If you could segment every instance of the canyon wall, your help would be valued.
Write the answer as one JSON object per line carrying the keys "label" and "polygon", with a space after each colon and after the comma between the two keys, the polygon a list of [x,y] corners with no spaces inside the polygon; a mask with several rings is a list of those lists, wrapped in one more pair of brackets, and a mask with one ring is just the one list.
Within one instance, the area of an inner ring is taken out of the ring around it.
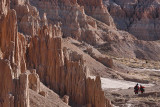
{"label": "canyon wall", "polygon": [[[84,64],[82,56],[76,53],[71,51],[66,48],[62,49],[61,42],[62,42],[61,37],[57,37],[54,32],[51,31],[49,27],[45,26],[39,31],[39,36],[34,36],[36,37],[31,38],[27,52],[27,68],[36,69],[40,77],[40,79],[45,85],[51,89],[55,90],[54,91],[62,96],[67,95],[69,95],[70,99],[71,99],[69,104],[90,107],[90,106],[99,107],[97,106],[105,107],[106,105],[106,100],[104,96],[104,93],[101,88],[101,84],[100,79],[92,80],[87,76],[88,72],[85,67]],[[107,106],[111,106],[109,102]]]}
{"label": "canyon wall", "polygon": [[102,1],[100,0],[93,0],[88,2],[81,0],[47,0],[49,1],[41,0],[42,1],[36,0],[30,0],[30,3],[38,9],[42,18],[43,14],[43,13],[47,13],[48,21],[49,23],[56,24],[57,22],[61,22],[61,26],[63,34],[63,37],[71,37],[75,39],[80,41],[84,41],[90,44],[94,45],[98,44],[102,44],[104,41],[103,39],[103,35],[99,32],[98,31],[96,21],[92,19],[87,17],[88,15],[93,17],[99,20],[116,29],[112,18],[108,12],[107,8],[103,6]]}
{"label": "canyon wall", "polygon": [[1,0],[0,3],[0,48],[1,52],[0,65],[0,81],[1,85],[0,96],[0,106],[3,107],[29,107],[29,103],[28,86],[28,81],[27,74],[24,74],[25,70],[26,70],[25,63],[25,43],[24,36],[18,33],[17,30],[16,12],[15,11],[10,9],[10,1],[8,0]]}

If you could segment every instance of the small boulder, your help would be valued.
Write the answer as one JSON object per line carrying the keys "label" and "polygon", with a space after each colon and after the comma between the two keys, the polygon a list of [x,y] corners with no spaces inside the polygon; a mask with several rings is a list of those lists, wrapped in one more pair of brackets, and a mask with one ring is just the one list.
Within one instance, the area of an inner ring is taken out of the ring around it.
{"label": "small boulder", "polygon": [[39,94],[45,97],[46,96],[46,92],[44,91],[40,91]]}
{"label": "small boulder", "polygon": [[69,102],[69,96],[65,95],[64,95],[62,99],[62,101],[66,103],[68,106]]}

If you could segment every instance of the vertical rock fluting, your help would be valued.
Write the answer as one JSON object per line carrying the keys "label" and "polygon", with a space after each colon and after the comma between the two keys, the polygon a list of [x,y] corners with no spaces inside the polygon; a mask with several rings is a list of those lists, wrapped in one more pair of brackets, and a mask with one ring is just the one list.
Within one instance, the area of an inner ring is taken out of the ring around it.
{"label": "vertical rock fluting", "polygon": [[14,68],[13,70],[10,64],[10,61],[6,59],[0,59],[0,83],[1,85],[0,90],[1,88],[0,93],[0,107],[29,107],[29,102],[28,85],[28,75],[23,73],[19,75],[19,77],[14,78]]}
{"label": "vertical rock fluting", "polygon": [[87,73],[84,65],[82,56],[77,54],[76,52],[72,52],[70,51],[66,48],[62,49],[61,42],[61,38],[54,35],[55,28],[51,29],[53,27],[44,26],[39,31],[39,35],[31,38],[27,51],[27,65],[29,69],[29,67],[32,69],[36,69],[38,74],[39,74],[41,81],[56,92],[62,96],[67,95],[68,95],[71,100],[70,99],[70,104],[85,105],[89,107],[92,106],[97,107],[102,106],[100,107],[105,107],[106,103],[105,96],[104,98],[104,93],[101,88],[101,84],[100,79],[93,80],[89,79],[86,75]]}
{"label": "vertical rock fluting", "polygon": [[15,83],[14,87],[15,86],[14,88],[15,92],[14,91],[15,101],[14,99],[15,103],[14,101],[14,107],[30,107],[29,104],[29,93],[28,88],[29,90],[28,81],[28,76],[27,72],[25,73],[20,74],[19,79],[15,79],[14,81]]}
{"label": "vertical rock fluting", "polygon": [[[43,28],[39,30],[39,32],[38,36],[35,36],[31,38],[28,49],[27,50],[27,59],[28,65],[27,63],[28,68],[33,68],[37,70],[37,74],[38,73],[41,80],[41,81],[45,82],[46,85],[48,85],[48,87],[53,88],[57,87],[55,82],[56,78],[60,78],[59,79],[62,77],[57,77],[60,75],[54,75],[55,71],[61,71],[62,62],[62,58],[61,53],[62,53],[61,46],[61,38],[59,37],[54,37],[55,31],[54,33],[55,29],[54,31],[53,29],[53,33],[51,27],[44,26]],[[50,86],[51,82],[53,85],[54,86]],[[52,75],[52,77],[49,76]],[[54,79],[51,79],[52,78]]]}
{"label": "vertical rock fluting", "polygon": [[[64,70],[66,73],[65,82],[66,80],[65,87],[67,95],[69,95],[72,100],[78,104],[87,106],[88,107],[105,107],[105,106],[109,107],[112,105],[109,103],[106,105],[106,100],[104,94],[104,93],[101,88],[101,84],[100,77],[97,77],[95,80],[90,78],[91,77],[87,77],[88,72],[84,65],[83,59],[81,55],[79,55],[75,52],[68,52],[66,48],[64,48],[64,58],[65,56],[64,66],[65,66]],[[107,101],[109,102],[108,100]]]}
{"label": "vertical rock fluting", "polygon": [[2,60],[0,58],[0,85],[1,83],[0,90],[0,107],[9,107],[11,102],[11,105],[14,104],[11,100],[11,97],[13,97],[9,95],[12,91],[13,83],[12,79],[11,68],[9,64],[8,65],[8,61]]}
{"label": "vertical rock fluting", "polygon": [[[6,11],[8,11],[8,13],[6,15],[1,12],[2,14],[0,16],[1,16],[0,25],[0,46],[2,54],[2,59],[6,59],[10,61],[12,69],[13,69],[14,75],[16,78],[22,71],[23,73],[26,69],[25,64],[25,48],[26,42],[25,37],[21,34],[18,33],[17,29],[16,12],[13,10],[9,9],[9,7],[8,7]],[[8,6],[10,5],[8,4],[5,5]]]}
{"label": "vertical rock fluting", "polygon": [[1,83],[0,90],[0,107],[29,107],[29,98],[28,87],[29,89],[28,84],[28,74],[23,73],[21,74],[20,75],[18,79],[13,79],[12,71],[13,71],[9,63],[10,63],[10,62],[6,60],[1,60],[0,58],[0,85]]}
{"label": "vertical rock fluting", "polygon": [[17,28],[16,13],[15,11],[10,9],[10,0],[1,0],[0,3],[0,48],[1,52],[0,67],[0,82],[1,86],[0,91],[0,106],[3,107],[28,107],[29,105],[28,101],[29,101],[28,93],[27,78],[23,77],[20,76],[23,71],[24,73],[26,69],[25,66],[25,39],[23,35],[19,34],[18,35]]}
{"label": "vertical rock fluting", "polygon": [[105,99],[104,94],[104,93],[101,89],[101,82],[100,77],[96,77],[95,81],[94,79],[92,79],[88,78],[86,81],[86,94],[87,102],[90,102],[86,105],[89,107],[111,107],[111,104],[109,100]]}
{"label": "vertical rock fluting", "polygon": [[14,60],[12,59],[14,56],[13,52],[15,48],[14,46],[16,34],[17,33],[16,30],[17,29],[16,26],[16,14],[14,10],[13,10],[7,9],[9,10],[5,10],[9,12],[7,14],[3,14],[3,11],[2,14],[0,16],[1,16],[0,25],[1,26],[0,29],[0,45],[2,53],[6,53],[2,55],[4,57],[2,58],[9,59],[13,62]]}

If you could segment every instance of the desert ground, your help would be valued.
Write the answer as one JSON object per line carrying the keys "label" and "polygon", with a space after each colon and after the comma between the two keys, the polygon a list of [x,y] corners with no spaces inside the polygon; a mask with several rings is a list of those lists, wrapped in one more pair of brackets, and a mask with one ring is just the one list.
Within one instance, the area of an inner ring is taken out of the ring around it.
{"label": "desert ground", "polygon": [[[144,60],[136,58],[128,58],[118,57],[112,56],[108,54],[105,54],[99,50],[95,47],[92,47],[92,52],[95,56],[99,57],[101,56],[105,56],[113,60],[113,67],[109,68],[105,66],[99,61],[94,58],[90,53],[91,52],[85,51],[91,46],[85,43],[81,43],[70,38],[64,39],[63,46],[71,47],[69,48],[84,56],[85,62],[85,64],[89,67],[90,71],[90,77],[94,80],[95,76],[99,76],[101,77],[101,81],[102,89],[104,90],[106,98],[110,100],[112,104],[116,107],[159,107],[160,105],[160,65],[159,67],[160,63],[159,61],[148,60]],[[134,91],[134,87],[137,83],[145,87],[145,93],[141,94],[140,91],[138,95],[135,95]]]}
{"label": "desert ground", "polygon": [[[160,70],[158,66],[157,66],[159,62],[149,61],[131,59],[115,58],[115,61],[121,64],[116,64],[118,65],[123,65],[122,69],[123,69],[120,74],[121,75],[123,75],[122,80],[103,78],[101,80],[102,84],[102,88],[105,90],[105,94],[107,98],[110,98],[112,103],[117,107],[159,107],[160,105]],[[134,91],[134,87],[137,83],[145,87],[145,93],[141,94],[141,92],[140,91],[138,95],[135,95]],[[126,71],[128,73],[123,73]]]}

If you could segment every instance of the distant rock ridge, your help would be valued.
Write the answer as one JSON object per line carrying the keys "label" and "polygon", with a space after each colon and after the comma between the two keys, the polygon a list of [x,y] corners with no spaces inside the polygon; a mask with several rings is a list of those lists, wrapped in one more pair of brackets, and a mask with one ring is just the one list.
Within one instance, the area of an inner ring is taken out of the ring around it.
{"label": "distant rock ridge", "polygon": [[125,30],[129,32],[139,39],[142,40],[146,40],[150,41],[155,40],[159,40],[160,38],[160,34],[159,29],[160,31],[159,22],[160,16],[159,18],[160,10],[160,1],[158,0],[103,0],[105,5],[108,7],[109,12],[113,18],[118,28],[118,29]]}

